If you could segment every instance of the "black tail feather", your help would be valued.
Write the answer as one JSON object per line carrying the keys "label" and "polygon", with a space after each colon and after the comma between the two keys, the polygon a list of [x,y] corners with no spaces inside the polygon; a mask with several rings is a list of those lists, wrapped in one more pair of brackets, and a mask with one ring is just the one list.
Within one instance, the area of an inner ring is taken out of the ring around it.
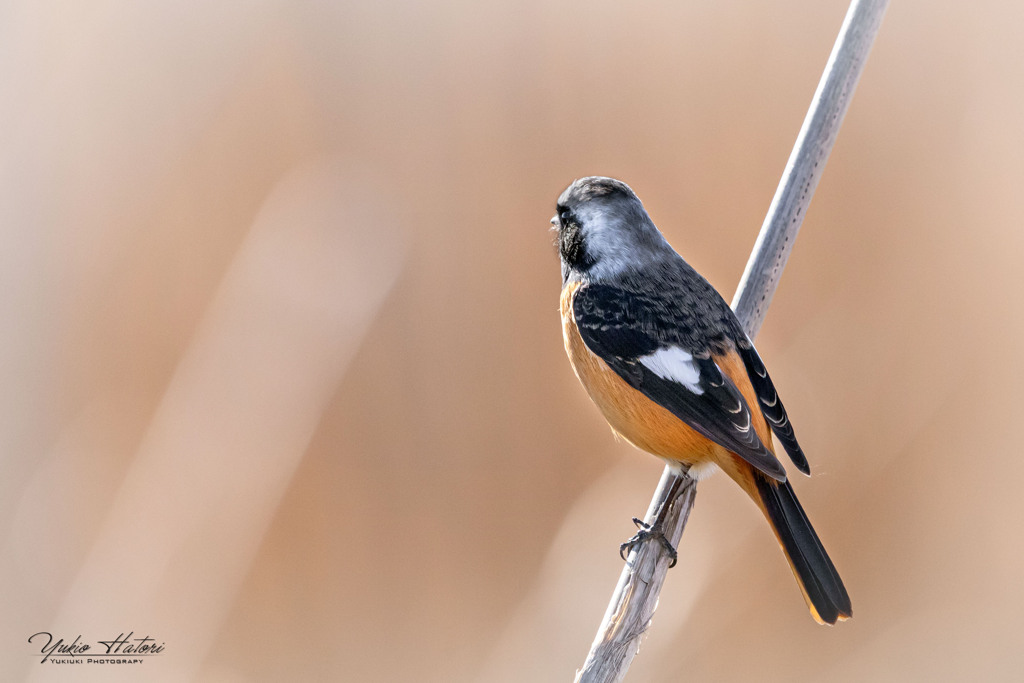
{"label": "black tail feather", "polygon": [[765,508],[808,601],[819,621],[830,624],[852,616],[851,601],[841,579],[812,527],[789,482],[780,482],[771,481],[756,471],[754,477]]}

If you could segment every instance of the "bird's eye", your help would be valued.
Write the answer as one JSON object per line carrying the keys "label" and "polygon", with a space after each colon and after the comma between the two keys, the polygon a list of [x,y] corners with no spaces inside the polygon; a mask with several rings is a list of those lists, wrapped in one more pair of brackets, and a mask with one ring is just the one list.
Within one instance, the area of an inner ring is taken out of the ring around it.
{"label": "bird's eye", "polygon": [[567,224],[568,223],[570,219],[570,215],[569,211],[562,211],[560,214],[560,219],[563,224]]}

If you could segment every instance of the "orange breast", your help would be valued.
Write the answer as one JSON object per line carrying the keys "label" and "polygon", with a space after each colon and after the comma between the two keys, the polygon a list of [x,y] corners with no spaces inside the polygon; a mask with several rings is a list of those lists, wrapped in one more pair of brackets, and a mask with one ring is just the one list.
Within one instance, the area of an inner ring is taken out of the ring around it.
{"label": "orange breast", "polygon": [[[738,458],[692,429],[676,416],[629,385],[602,360],[588,349],[580,336],[572,310],[572,298],[580,285],[574,282],[563,289],[561,303],[563,334],[566,351],[577,376],[614,431],[637,447],[657,456],[691,465],[710,461],[720,465],[734,478],[740,473],[735,471]],[[722,371],[737,384],[749,406],[753,406],[755,428],[764,443],[771,449],[771,438],[768,426],[757,407],[756,397],[741,360],[735,351],[715,359]]]}

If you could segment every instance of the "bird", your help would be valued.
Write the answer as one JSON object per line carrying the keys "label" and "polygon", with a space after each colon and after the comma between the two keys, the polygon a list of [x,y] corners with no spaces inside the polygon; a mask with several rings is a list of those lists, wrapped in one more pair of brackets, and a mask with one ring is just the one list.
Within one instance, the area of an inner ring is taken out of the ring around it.
{"label": "bird", "polygon": [[[616,435],[699,482],[719,469],[737,483],[761,510],[784,552],[814,620],[830,625],[853,616],[849,594],[795,494],[784,467],[774,452],[773,434],[800,473],[811,472],[786,411],[761,358],[734,313],[715,288],[671,247],[629,185],[613,178],[594,176],[575,180],[559,196],[551,223],[561,264],[562,285],[560,307],[564,345],[575,374]],[[658,537],[675,562],[675,552],[660,528],[666,511],[662,509],[651,526],[635,519],[641,530],[619,550]]]}

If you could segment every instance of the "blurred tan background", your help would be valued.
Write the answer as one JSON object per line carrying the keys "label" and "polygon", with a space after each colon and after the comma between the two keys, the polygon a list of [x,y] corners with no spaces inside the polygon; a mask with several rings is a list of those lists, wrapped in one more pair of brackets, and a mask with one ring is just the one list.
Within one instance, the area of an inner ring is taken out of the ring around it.
{"label": "blurred tan background", "polygon": [[[398,681],[566,681],[581,664],[620,570],[617,548],[647,504],[662,467],[613,438],[564,359],[557,310],[559,272],[547,225],[558,193],[575,177],[604,173],[630,182],[675,247],[730,299],[846,10],[846,2],[284,2],[22,2],[0,6],[0,458],[0,676],[3,680]],[[812,623],[782,555],[753,505],[723,476],[704,483],[654,622],[628,681],[813,681],[1018,680],[1024,663],[1024,516],[1021,397],[1024,224],[1024,9],[1012,2],[936,3],[917,0],[892,5],[759,340],[816,475],[794,484],[853,595],[855,619],[830,629]],[[133,667],[40,664],[26,638],[40,630],[93,643],[130,631],[165,644],[164,653]]]}

